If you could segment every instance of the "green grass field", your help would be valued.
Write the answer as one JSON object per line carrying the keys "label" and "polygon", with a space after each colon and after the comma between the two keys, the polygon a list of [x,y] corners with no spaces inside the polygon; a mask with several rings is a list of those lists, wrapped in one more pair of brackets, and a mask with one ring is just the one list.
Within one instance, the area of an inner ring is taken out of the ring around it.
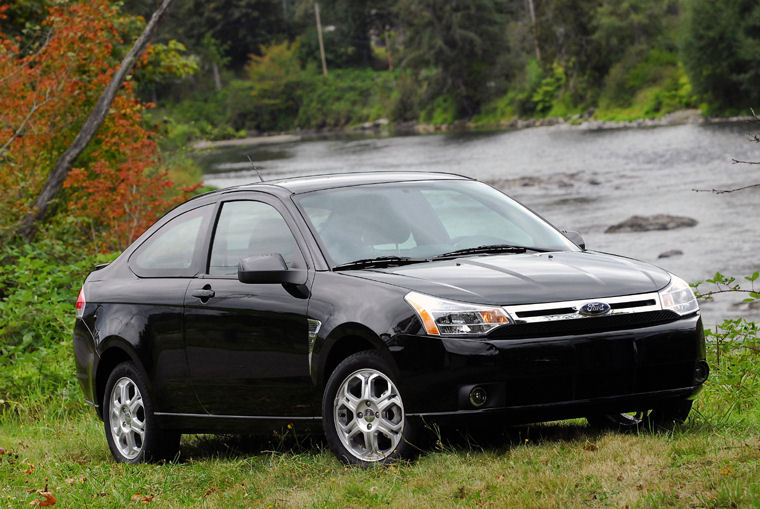
{"label": "green grass field", "polygon": [[55,497],[55,507],[261,507],[362,507],[366,506],[421,507],[474,506],[513,507],[760,507],[760,424],[757,398],[742,398],[744,409],[732,404],[731,394],[708,384],[686,424],[672,433],[633,433],[601,432],[588,427],[583,419],[507,429],[497,435],[452,433],[414,462],[369,469],[346,468],[336,460],[319,438],[298,437],[293,429],[283,429],[280,435],[246,440],[232,436],[184,436],[179,462],[160,465],[122,465],[113,462],[107,447],[101,422],[90,412],[46,420],[5,416],[0,422],[0,507],[27,507]]}

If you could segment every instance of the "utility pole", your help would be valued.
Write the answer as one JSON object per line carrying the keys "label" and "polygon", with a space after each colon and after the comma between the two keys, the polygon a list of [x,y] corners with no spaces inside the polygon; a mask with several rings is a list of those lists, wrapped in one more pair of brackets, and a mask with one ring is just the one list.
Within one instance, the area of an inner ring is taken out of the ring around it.
{"label": "utility pole", "polygon": [[540,49],[537,36],[536,29],[536,22],[534,6],[533,0],[526,0],[531,22],[531,30],[533,34],[536,58],[540,64],[541,58]]}
{"label": "utility pole", "polygon": [[320,50],[323,75],[326,76],[328,75],[324,47],[322,32],[320,17],[319,6],[317,2],[314,3],[315,11],[317,31]]}

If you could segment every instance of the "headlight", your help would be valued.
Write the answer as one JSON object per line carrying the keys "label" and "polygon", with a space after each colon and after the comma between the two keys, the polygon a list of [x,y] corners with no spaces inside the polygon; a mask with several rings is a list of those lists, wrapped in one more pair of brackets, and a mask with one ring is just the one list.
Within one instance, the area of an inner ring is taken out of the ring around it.
{"label": "headlight", "polygon": [[699,311],[699,307],[693,292],[688,284],[683,280],[675,275],[671,275],[671,283],[659,293],[663,309],[671,310],[682,316],[690,314]]}
{"label": "headlight", "polygon": [[415,292],[409,292],[404,299],[414,308],[421,320],[428,334],[445,336],[452,335],[481,336],[500,326],[513,323],[505,310],[500,307],[464,303],[446,300]]}

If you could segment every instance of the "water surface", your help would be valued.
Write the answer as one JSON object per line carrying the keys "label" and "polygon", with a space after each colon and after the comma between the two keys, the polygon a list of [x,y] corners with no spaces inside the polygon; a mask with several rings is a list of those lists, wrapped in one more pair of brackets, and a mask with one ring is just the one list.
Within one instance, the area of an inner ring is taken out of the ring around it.
{"label": "water surface", "polygon": [[[559,126],[487,133],[473,133],[306,141],[254,148],[254,158],[265,179],[321,173],[367,171],[446,171],[490,182],[537,212],[556,225],[581,232],[589,248],[633,257],[659,265],[691,281],[705,279],[718,271],[742,278],[760,268],[758,224],[760,217],[760,187],[721,196],[708,192],[696,193],[693,189],[734,188],[760,181],[760,166],[731,164],[731,158],[760,161],[760,146],[749,141],[750,124],[728,124],[688,125],[639,129],[589,130]],[[243,154],[251,150],[249,146],[209,152],[202,157],[206,184],[222,187],[258,181]],[[605,234],[604,229],[634,215],[651,215],[660,213],[691,217],[699,221],[695,227],[669,231]],[[727,317],[745,316],[760,320],[760,311],[747,311],[739,305],[740,296],[730,295],[715,302],[702,305],[706,323],[716,323]],[[676,249],[684,255],[658,259],[660,253]]]}

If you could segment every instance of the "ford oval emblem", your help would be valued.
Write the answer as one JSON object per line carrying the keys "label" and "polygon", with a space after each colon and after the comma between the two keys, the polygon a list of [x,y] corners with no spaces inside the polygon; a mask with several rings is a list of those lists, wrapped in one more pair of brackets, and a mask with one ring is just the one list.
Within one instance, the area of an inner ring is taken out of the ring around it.
{"label": "ford oval emblem", "polygon": [[604,302],[589,302],[580,307],[580,314],[587,316],[598,316],[606,314],[611,311],[611,306]]}

